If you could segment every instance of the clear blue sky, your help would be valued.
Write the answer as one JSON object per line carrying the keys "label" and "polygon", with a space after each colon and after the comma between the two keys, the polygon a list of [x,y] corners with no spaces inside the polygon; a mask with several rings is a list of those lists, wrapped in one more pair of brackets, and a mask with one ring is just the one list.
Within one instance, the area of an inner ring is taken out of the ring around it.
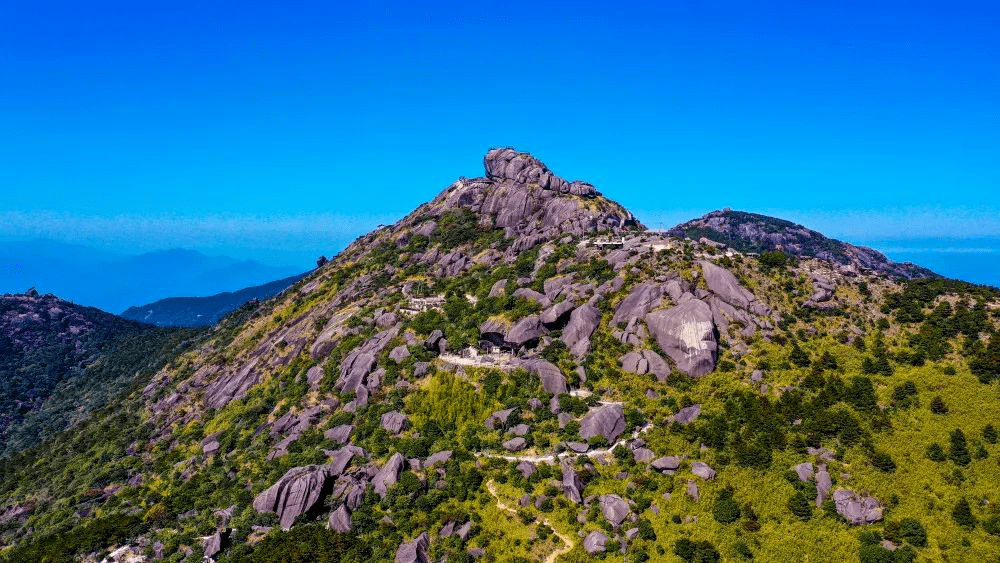
{"label": "clear blue sky", "polygon": [[183,246],[280,263],[306,263],[319,252],[332,253],[357,234],[401,216],[460,177],[481,175],[481,157],[489,147],[510,145],[536,154],[561,176],[589,180],[652,225],[670,225],[722,206],[776,214],[850,241],[895,240],[948,236],[996,240],[1000,235],[1000,13],[996,2],[794,2],[645,2],[610,8],[605,3],[413,2],[31,2],[7,3],[0,23],[0,239],[46,237],[134,251]]}

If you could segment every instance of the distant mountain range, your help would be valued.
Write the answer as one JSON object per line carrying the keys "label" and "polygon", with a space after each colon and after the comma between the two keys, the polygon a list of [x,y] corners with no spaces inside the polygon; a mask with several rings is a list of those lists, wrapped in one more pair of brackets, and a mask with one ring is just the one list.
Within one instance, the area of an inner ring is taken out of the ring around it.
{"label": "distant mountain range", "polygon": [[308,274],[307,272],[265,284],[231,292],[225,292],[205,297],[171,297],[147,304],[126,309],[122,314],[123,318],[162,326],[207,326],[215,324],[221,317],[245,303],[255,299],[263,300],[278,294]]}
{"label": "distant mountain range", "polygon": [[33,286],[43,293],[54,293],[64,299],[118,314],[131,306],[177,296],[207,296],[254,286],[286,278],[301,272],[301,268],[272,266],[253,261],[221,256],[207,256],[197,251],[178,249],[160,251],[137,255],[121,255],[88,247],[45,240],[0,242],[0,292],[20,293]]}

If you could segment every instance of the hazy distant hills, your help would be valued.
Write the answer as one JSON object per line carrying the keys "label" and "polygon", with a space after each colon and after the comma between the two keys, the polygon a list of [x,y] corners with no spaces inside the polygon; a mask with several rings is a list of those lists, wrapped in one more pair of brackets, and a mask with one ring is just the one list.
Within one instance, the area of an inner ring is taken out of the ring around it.
{"label": "hazy distant hills", "polygon": [[160,326],[206,326],[214,324],[224,315],[243,304],[254,299],[264,300],[278,294],[308,274],[302,273],[293,276],[261,285],[242,289],[238,291],[221,293],[205,297],[171,297],[141,306],[130,307],[121,314],[126,319],[144,322]]}
{"label": "hazy distant hills", "polygon": [[249,260],[242,260],[221,256],[207,256],[196,251],[179,249],[160,251],[137,255],[122,255],[83,246],[44,240],[0,242],[0,292],[19,293],[33,286],[43,293],[54,293],[65,299],[118,314],[129,307],[179,295],[204,296],[256,286],[300,273],[301,269],[290,267],[276,267]]}

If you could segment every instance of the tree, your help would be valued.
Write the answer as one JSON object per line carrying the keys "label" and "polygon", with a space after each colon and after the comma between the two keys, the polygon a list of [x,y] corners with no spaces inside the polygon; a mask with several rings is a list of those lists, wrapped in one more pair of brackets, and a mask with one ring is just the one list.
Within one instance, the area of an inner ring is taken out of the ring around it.
{"label": "tree", "polygon": [[974,528],[976,524],[976,520],[971,511],[971,507],[967,499],[962,498],[955,506],[952,512],[952,517],[957,524],[965,528]]}
{"label": "tree", "polygon": [[997,443],[998,437],[997,431],[992,424],[987,424],[983,429],[982,434],[985,441],[991,444]]}
{"label": "tree", "polygon": [[328,259],[323,255],[321,255],[316,261],[316,267],[319,268],[323,266],[327,263],[328,263]]}
{"label": "tree", "polygon": [[674,544],[674,554],[687,563],[717,563],[721,560],[721,556],[714,546],[706,540],[695,542],[683,537]]}
{"label": "tree", "polygon": [[965,466],[971,462],[971,458],[966,439],[961,429],[955,429],[950,436],[950,447],[948,457],[958,465]]}
{"label": "tree", "polygon": [[896,468],[894,461],[888,453],[875,451],[870,456],[870,461],[875,467],[884,472],[894,472]]}
{"label": "tree", "polygon": [[813,508],[811,503],[802,492],[798,491],[788,500],[788,508],[795,516],[804,521],[808,521],[812,517]]}

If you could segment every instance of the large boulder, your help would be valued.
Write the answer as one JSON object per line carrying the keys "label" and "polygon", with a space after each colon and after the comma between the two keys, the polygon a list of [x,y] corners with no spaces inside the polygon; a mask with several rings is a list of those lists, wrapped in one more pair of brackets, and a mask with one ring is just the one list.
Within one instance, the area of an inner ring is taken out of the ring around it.
{"label": "large boulder", "polygon": [[525,438],[521,437],[516,437],[512,439],[502,443],[503,448],[509,452],[514,452],[522,450],[526,447],[526,442]]}
{"label": "large boulder", "polygon": [[565,463],[561,465],[562,475],[562,488],[568,499],[575,504],[580,504],[582,501],[582,493],[584,486],[582,481],[571,465]]}
{"label": "large boulder", "polygon": [[222,551],[226,538],[228,534],[217,530],[214,534],[203,539],[203,545],[202,543],[204,557],[211,560]]}
{"label": "large boulder", "polygon": [[874,497],[859,495],[853,491],[838,488],[833,494],[836,510],[848,523],[856,525],[868,524],[882,520],[884,508]]}
{"label": "large boulder", "polygon": [[674,471],[679,468],[683,458],[680,456],[666,456],[653,460],[651,463],[651,467],[660,471]]}
{"label": "large boulder", "polygon": [[642,353],[638,351],[633,351],[627,353],[620,358],[619,359],[619,363],[623,370],[627,372],[639,375],[642,375],[648,372],[649,366],[648,360],[644,358]]}
{"label": "large boulder", "polygon": [[602,532],[598,531],[592,531],[586,537],[583,542],[583,547],[586,552],[591,555],[604,552],[606,544],[609,540],[608,536]]}
{"label": "large boulder", "polygon": [[762,303],[758,302],[755,295],[740,284],[734,275],[729,271],[708,261],[700,261],[700,265],[707,285],[710,291],[726,302],[736,307],[754,312],[758,314],[767,314],[767,308]]}
{"label": "large boulder", "polygon": [[617,307],[610,324],[616,326],[642,317],[659,304],[662,297],[662,289],[659,283],[648,281],[635,287],[630,293]]}
{"label": "large boulder", "polygon": [[516,469],[518,471],[522,474],[523,477],[528,478],[532,476],[537,470],[535,464],[528,461],[522,461],[517,464]]}
{"label": "large boulder", "polygon": [[575,358],[580,358],[586,355],[590,349],[590,338],[600,323],[601,313],[598,308],[588,303],[577,308],[572,311],[568,324],[563,328],[561,338]]}
{"label": "large boulder", "polygon": [[512,408],[496,411],[489,416],[484,423],[487,428],[491,430],[506,427],[509,418],[512,413],[517,410],[517,406]]}
{"label": "large boulder", "polygon": [[429,533],[425,532],[409,542],[402,543],[398,548],[394,558],[395,563],[431,563],[428,552],[430,545]]}
{"label": "large boulder", "polygon": [[536,375],[540,378],[543,387],[546,392],[556,394],[568,393],[568,390],[565,378],[557,366],[546,360],[539,358],[531,358],[520,362],[520,365],[526,369],[527,371]]}
{"label": "large boulder", "polygon": [[518,347],[528,345],[536,341],[542,336],[549,332],[542,324],[539,316],[534,315],[530,315],[518,321],[510,330],[506,336],[506,340],[511,346]]}
{"label": "large boulder", "polygon": [[660,383],[665,383],[671,372],[670,368],[666,361],[658,354],[651,350],[642,350],[642,357],[646,360],[648,368],[648,373],[653,374]]}
{"label": "large boulder", "polygon": [[832,488],[832,479],[824,463],[817,472],[815,476],[817,495],[815,501],[816,507],[821,507],[824,501],[829,497],[830,491]]}
{"label": "large boulder", "polygon": [[310,465],[291,469],[272,486],[258,494],[253,501],[253,507],[258,513],[273,512],[279,516],[279,525],[285,529],[289,529],[298,516],[307,512],[316,506],[331,474],[329,466]]}
{"label": "large boulder", "polygon": [[600,509],[605,519],[616,529],[621,524],[630,513],[630,509],[628,503],[618,495],[609,494],[599,496]]}
{"label": "large boulder", "polygon": [[403,455],[397,451],[389,460],[378,472],[372,479],[371,483],[375,491],[380,497],[384,498],[389,488],[397,482],[400,473],[406,461]]}
{"label": "large boulder", "polygon": [[672,421],[684,425],[690,424],[692,422],[700,415],[701,409],[701,404],[693,404],[681,409],[671,417]]}
{"label": "large boulder", "polygon": [[712,480],[716,475],[716,471],[707,464],[700,461],[695,461],[691,467],[691,472],[695,475],[705,480]]}
{"label": "large boulder", "polygon": [[567,322],[571,313],[576,306],[568,300],[564,300],[548,308],[541,314],[540,319],[543,325],[550,329],[554,330],[563,327]]}
{"label": "large boulder", "polygon": [[614,443],[617,438],[625,429],[625,420],[623,408],[620,404],[607,404],[590,411],[581,421],[580,435],[585,440],[598,435],[605,437],[609,443]]}
{"label": "large boulder", "polygon": [[481,339],[500,347],[506,343],[506,335],[509,330],[507,326],[496,320],[491,319],[482,323],[479,329]]}
{"label": "large boulder", "polygon": [[645,316],[646,323],[663,351],[674,361],[680,371],[692,377],[704,375],[714,370],[717,356],[717,344],[712,313],[710,306],[699,300],[690,300],[670,309],[651,312]]}

